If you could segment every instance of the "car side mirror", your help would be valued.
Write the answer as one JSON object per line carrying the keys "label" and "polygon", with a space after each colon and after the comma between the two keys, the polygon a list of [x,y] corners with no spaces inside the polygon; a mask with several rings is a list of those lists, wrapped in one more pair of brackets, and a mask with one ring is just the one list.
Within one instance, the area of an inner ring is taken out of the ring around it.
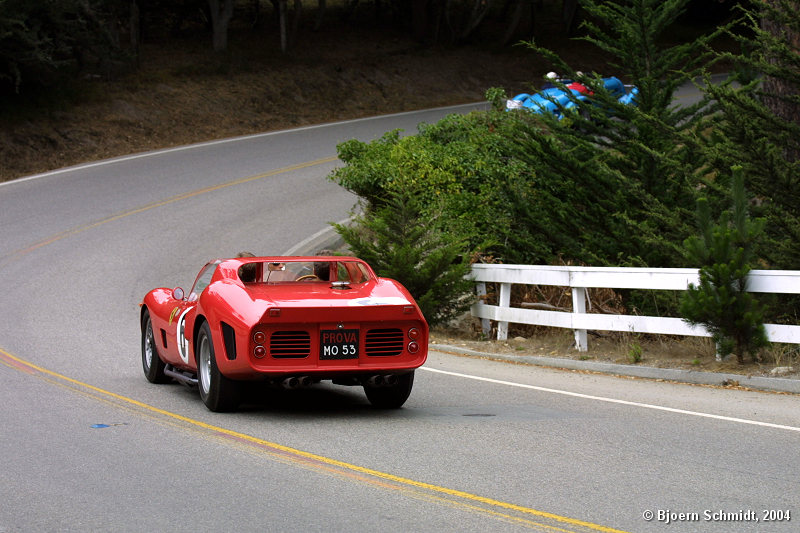
{"label": "car side mirror", "polygon": [[180,287],[175,287],[177,288],[173,289],[172,294],[173,299],[178,300],[183,300],[185,295],[184,290]]}

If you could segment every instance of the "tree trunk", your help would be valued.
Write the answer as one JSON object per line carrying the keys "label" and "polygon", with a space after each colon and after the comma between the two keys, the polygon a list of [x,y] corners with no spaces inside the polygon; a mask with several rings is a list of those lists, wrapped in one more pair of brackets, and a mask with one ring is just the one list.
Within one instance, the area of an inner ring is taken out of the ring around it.
{"label": "tree trunk", "polygon": [[473,4],[468,18],[461,30],[459,36],[459,41],[466,40],[481,23],[491,8],[492,0],[473,0]]}
{"label": "tree trunk", "polygon": [[577,0],[563,0],[562,13],[562,17],[565,28],[568,35],[570,36],[575,23],[575,16],[577,12],[579,5]]}
{"label": "tree trunk", "polygon": [[411,7],[412,31],[414,37],[419,40],[424,40],[428,33],[428,0],[411,0]]}
{"label": "tree trunk", "polygon": [[138,57],[140,41],[140,11],[137,0],[131,0],[130,5],[130,17],[129,22],[130,30],[130,45],[136,56]]}
{"label": "tree trunk", "polygon": [[300,21],[302,12],[302,0],[294,0],[294,10],[292,24],[292,28],[290,37],[289,42],[290,46],[294,44],[299,26]]}
{"label": "tree trunk", "polygon": [[317,14],[314,26],[314,31],[318,31],[321,27],[323,22],[324,15],[326,10],[326,0],[318,0],[318,5]]}
{"label": "tree trunk", "polygon": [[227,50],[228,32],[228,27],[233,14],[234,4],[234,0],[208,0],[212,25],[212,36],[213,48],[215,52],[221,52]]}
{"label": "tree trunk", "polygon": [[[504,10],[506,12],[508,23],[506,30],[501,40],[501,45],[506,45],[513,39],[517,32],[528,9],[532,19],[534,9],[529,0],[512,0],[514,2],[506,3]],[[513,10],[509,10],[509,4],[513,4]],[[511,11],[510,16],[508,16],[508,11]]]}
{"label": "tree trunk", "polygon": [[139,66],[140,54],[140,46],[141,36],[140,23],[141,19],[139,6],[137,0],[131,0],[130,5],[130,16],[129,20],[130,42],[131,49],[136,61],[137,66]]}
{"label": "tree trunk", "polygon": [[[787,79],[770,76],[765,76],[763,83],[763,87],[765,94],[764,103],[777,117],[785,121],[800,125],[800,106],[789,98],[797,95],[798,87]],[[762,28],[787,45],[793,54],[800,54],[800,34],[781,21],[769,15],[767,10],[761,20]],[[777,10],[782,10],[781,0],[766,0],[766,4]],[[778,63],[779,58],[766,49],[766,60],[772,64]],[[795,14],[800,8],[800,1],[792,1],[788,3],[793,7]],[[793,161],[799,160],[800,154],[796,153],[786,154]]]}
{"label": "tree trunk", "polygon": [[250,2],[251,22],[251,26],[254,28],[258,26],[260,22],[261,11],[260,4],[260,0],[251,0]]}
{"label": "tree trunk", "polygon": [[278,4],[280,41],[281,50],[285,54],[288,50],[288,40],[286,19],[287,17],[287,0],[278,0]]}

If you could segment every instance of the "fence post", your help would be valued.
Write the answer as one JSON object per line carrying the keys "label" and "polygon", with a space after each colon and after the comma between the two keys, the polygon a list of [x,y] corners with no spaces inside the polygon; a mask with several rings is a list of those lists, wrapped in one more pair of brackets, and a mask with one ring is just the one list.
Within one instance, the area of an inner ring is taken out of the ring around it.
{"label": "fence post", "polygon": [[[584,314],[586,311],[586,289],[582,287],[572,287],[572,301],[573,313],[577,313]],[[583,352],[588,351],[587,330],[583,329],[574,329],[575,344],[579,352]]]}
{"label": "fence post", "polygon": [[[477,282],[477,294],[481,302],[485,304],[484,298],[487,294],[486,289],[486,282]],[[491,320],[484,318],[481,319],[482,330],[484,334],[488,337],[491,332]]]}
{"label": "fence post", "polygon": [[[510,283],[501,283],[500,286],[499,302],[498,303],[500,307],[510,307],[511,285]],[[497,340],[507,340],[508,330],[508,322],[498,321],[498,329]]]}

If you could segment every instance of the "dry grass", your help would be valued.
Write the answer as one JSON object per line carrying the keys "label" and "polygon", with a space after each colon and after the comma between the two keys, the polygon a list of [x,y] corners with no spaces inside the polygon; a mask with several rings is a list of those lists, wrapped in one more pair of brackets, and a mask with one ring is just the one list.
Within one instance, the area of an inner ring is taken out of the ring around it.
{"label": "dry grass", "polygon": [[[496,340],[496,329],[488,338],[482,333],[478,320],[469,318],[462,321],[457,327],[437,328],[431,332],[432,342],[459,347],[490,354],[538,356],[584,360],[620,364],[635,364],[663,368],[674,368],[690,370],[733,373],[747,375],[768,375],[776,367],[793,367],[795,376],[800,369],[800,350],[794,345],[775,344],[760,353],[761,362],[748,361],[741,366],[733,356],[721,362],[716,360],[714,343],[708,338],[611,332],[590,332],[587,352],[580,352],[576,350],[572,331],[565,329],[516,325],[510,324],[508,340],[502,341]],[[634,360],[637,353],[641,359]]]}

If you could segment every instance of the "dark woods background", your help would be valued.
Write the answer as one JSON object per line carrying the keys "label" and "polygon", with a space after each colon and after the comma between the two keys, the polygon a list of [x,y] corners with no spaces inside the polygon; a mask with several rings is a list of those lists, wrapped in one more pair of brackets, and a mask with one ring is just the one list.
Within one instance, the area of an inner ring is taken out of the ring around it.
{"label": "dark woods background", "polygon": [[[209,56],[230,57],[232,42],[251,41],[267,53],[291,54],[298,39],[313,40],[315,31],[334,27],[343,32],[358,32],[386,28],[411,36],[422,46],[455,46],[478,43],[496,47],[508,47],[523,39],[542,38],[545,21],[555,24],[555,30],[565,35],[576,35],[583,15],[577,0],[343,0],[332,2],[327,0],[181,0],[0,0],[0,94],[6,101],[62,89],[64,84],[81,77],[114,77],[134,69],[143,58],[140,53],[143,44],[157,44],[165,50],[190,43],[207,48]],[[734,1],[692,0],[680,22],[686,26],[714,25],[730,17]]]}

